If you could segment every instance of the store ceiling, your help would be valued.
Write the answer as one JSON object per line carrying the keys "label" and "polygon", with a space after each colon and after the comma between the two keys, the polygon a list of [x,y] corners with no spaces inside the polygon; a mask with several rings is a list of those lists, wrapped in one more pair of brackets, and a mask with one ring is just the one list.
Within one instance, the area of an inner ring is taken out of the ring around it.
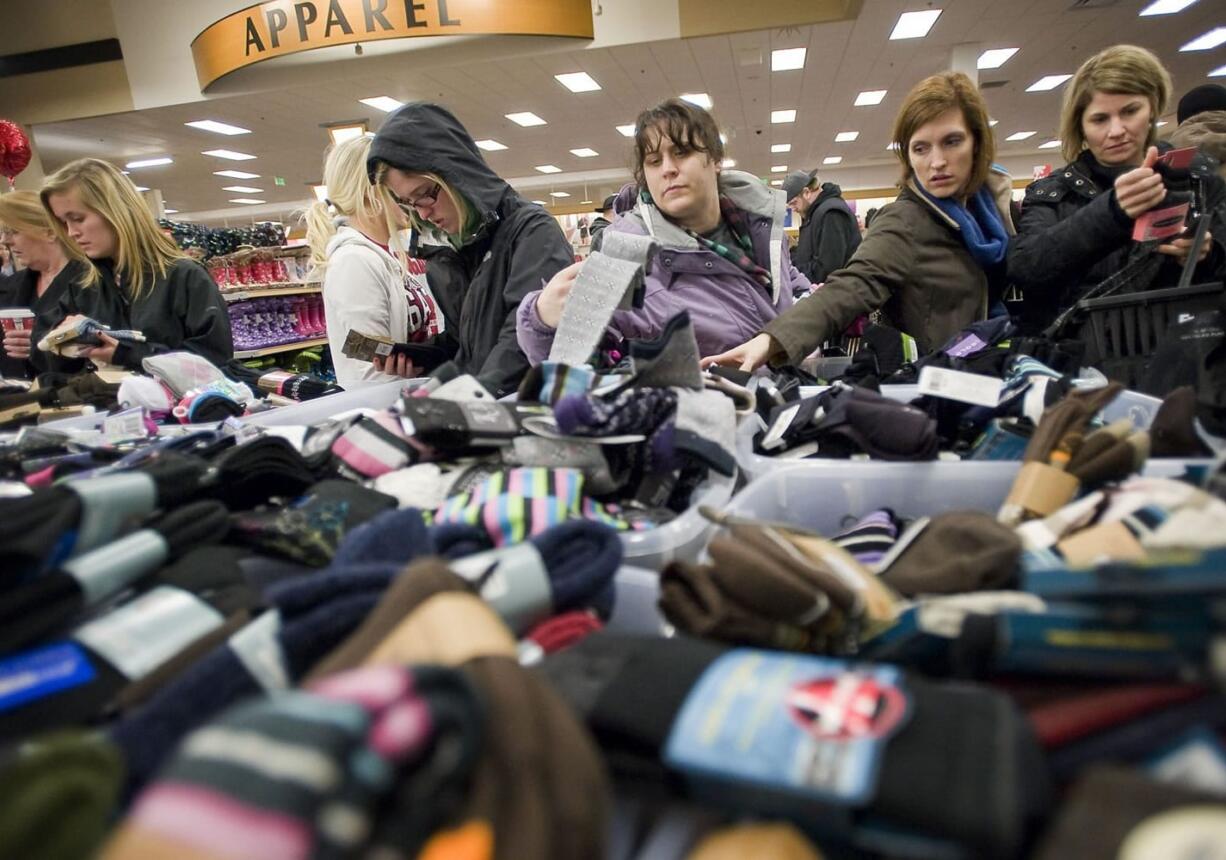
{"label": "store ceiling", "polygon": [[[372,96],[435,100],[453,109],[477,139],[494,138],[508,149],[485,154],[492,167],[531,197],[565,207],[614,192],[627,177],[632,144],[614,126],[632,123],[638,111],[667,97],[690,92],[708,92],[737,166],[770,178],[772,167],[810,168],[835,155],[843,159],[828,175],[855,187],[856,169],[891,163],[886,148],[893,117],[908,88],[922,77],[948,67],[954,46],[974,42],[982,48],[1020,48],[1001,68],[979,72],[994,117],[1001,156],[1035,154],[1037,161],[1058,161],[1058,153],[1037,148],[1054,135],[1063,88],[1033,93],[1024,90],[1044,75],[1071,74],[1084,58],[1110,44],[1130,41],[1158,52],[1174,76],[1176,96],[1209,80],[1208,73],[1226,63],[1226,48],[1181,54],[1179,46],[1226,22],[1220,5],[1204,0],[1175,15],[1139,18],[1136,13],[1148,3],[1131,0],[934,0],[926,6],[944,10],[926,38],[888,41],[899,15],[917,5],[893,0],[866,0],[857,21],[563,53],[439,69],[427,75],[338,80],[330,84],[38,126],[34,134],[47,173],[75,158],[96,155],[119,163],[166,155],[175,163],[131,172],[138,185],[161,189],[167,206],[184,213],[232,210],[232,219],[283,214],[312,195],[308,185],[319,181],[328,124],[365,119],[374,130],[386,115],[357,101]],[[804,70],[771,72],[772,49],[807,47]],[[603,89],[575,94],[558,84],[554,74],[587,71]],[[213,119],[251,129],[251,134],[227,137],[184,126],[185,121]],[[549,124],[524,129],[503,116],[516,111],[533,111]],[[853,107],[857,92],[883,89],[889,92],[876,107]],[[258,156],[250,161],[228,161],[200,154],[221,147]],[[258,180],[228,180],[212,173],[226,168],[261,174]],[[797,109],[794,124],[771,124],[771,110]],[[229,201],[237,196],[260,199],[271,205],[246,209]],[[1004,142],[1004,138],[1021,130],[1037,132],[1025,141]],[[222,191],[227,184],[258,188],[258,194]],[[859,131],[854,142],[835,143],[836,133]],[[582,159],[569,152],[585,146],[600,154]],[[544,176],[535,166],[553,164],[563,172]],[[787,154],[771,154],[771,144],[792,144]]]}

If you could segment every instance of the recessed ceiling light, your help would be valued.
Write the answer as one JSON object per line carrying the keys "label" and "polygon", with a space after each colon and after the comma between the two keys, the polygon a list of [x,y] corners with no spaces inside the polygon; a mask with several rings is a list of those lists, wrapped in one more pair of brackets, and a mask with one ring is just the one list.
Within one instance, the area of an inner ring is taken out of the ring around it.
{"label": "recessed ceiling light", "polygon": [[245,180],[250,179],[260,178],[259,174],[235,170],[224,170],[220,171],[215,171],[214,175],[235,179],[241,179]]}
{"label": "recessed ceiling light", "polygon": [[186,126],[209,132],[230,136],[248,134],[252,132],[248,129],[213,120],[200,120],[185,123]]}
{"label": "recessed ceiling light", "polygon": [[989,119],[989,127],[995,127],[999,122],[999,120],[993,119]]}
{"label": "recessed ceiling light", "polygon": [[164,165],[173,163],[173,159],[169,157],[157,157],[159,158],[146,159],[130,162],[125,165],[129,170]]}
{"label": "recessed ceiling light", "polygon": [[712,108],[713,104],[709,94],[703,92],[698,93],[683,93],[678,97],[682,100],[708,110]]}
{"label": "recessed ceiling light", "polygon": [[1160,121],[1156,123],[1156,127],[1162,127],[1168,124],[1168,121]]}
{"label": "recessed ceiling light", "polygon": [[223,149],[204,151],[200,153],[208,156],[237,161],[251,160],[256,158],[256,156],[244,153]]}
{"label": "recessed ceiling light", "polygon": [[164,208],[163,213],[168,215],[171,214],[178,214],[178,210],[169,208]]}
{"label": "recessed ceiling light", "polygon": [[721,161],[721,167],[726,168],[734,168],[737,163],[735,159],[730,158],[726,158]]}
{"label": "recessed ceiling light", "polygon": [[580,205],[589,205],[594,203],[595,202],[589,199],[587,200],[580,201]]}
{"label": "recessed ceiling light", "polygon": [[831,156],[823,159],[823,164],[828,165],[839,164],[843,160],[842,156]]}
{"label": "recessed ceiling light", "polygon": [[543,125],[547,124],[545,120],[531,112],[517,112],[504,115],[504,116],[522,127],[530,127]]}
{"label": "recessed ceiling light", "polygon": [[1061,146],[1061,141],[1058,139],[1054,139],[1045,142],[1039,145],[1038,149],[1052,149],[1057,148]]}
{"label": "recessed ceiling light", "polygon": [[142,193],[151,190],[147,187],[134,185],[135,190]]}
{"label": "recessed ceiling light", "polygon": [[1226,26],[1218,26],[1182,46],[1179,50],[1183,52],[1189,52],[1209,50],[1216,48],[1226,42]]}
{"label": "recessed ceiling light", "polygon": [[569,90],[574,93],[594,91],[600,90],[601,86],[586,72],[577,72],[573,73],[559,74],[554,76],[556,80]]}
{"label": "recessed ceiling light", "polygon": [[899,145],[895,142],[890,142],[885,149],[888,151],[896,151],[899,149]]}
{"label": "recessed ceiling light", "polygon": [[771,147],[771,153],[786,153],[791,151],[791,144],[786,143],[784,144],[773,144]]}
{"label": "recessed ceiling light", "polygon": [[1215,69],[1208,74],[1209,77],[1219,77],[1226,76],[1226,64]]}
{"label": "recessed ceiling light", "polygon": [[540,165],[535,167],[535,170],[547,174],[561,173],[561,169],[554,165],[550,164]]}
{"label": "recessed ceiling light", "polygon": [[1173,14],[1181,11],[1196,2],[1196,0],[1155,0],[1139,12],[1139,16],[1149,16]]}
{"label": "recessed ceiling light", "polygon": [[265,200],[253,198],[234,198],[229,200],[229,202],[234,203],[250,205],[262,204],[266,202]]}
{"label": "recessed ceiling light", "polygon": [[498,141],[491,139],[475,140],[476,145],[481,149],[487,151],[499,151],[506,150],[508,147]]}
{"label": "recessed ceiling light", "polygon": [[1033,131],[1020,131],[1010,135],[1004,139],[1007,141],[1017,141],[1026,140],[1037,133]]}
{"label": "recessed ceiling light", "polygon": [[222,190],[238,193],[248,194],[259,193],[263,193],[263,189],[254,187],[244,186],[227,186],[222,188]]}
{"label": "recessed ceiling light", "polygon": [[404,103],[396,99],[384,95],[359,99],[359,102],[368,106],[384,112],[392,112],[403,106]]}
{"label": "recessed ceiling light", "polygon": [[795,109],[786,109],[784,110],[773,110],[771,113],[771,124],[791,123],[795,121],[797,113]]}
{"label": "recessed ceiling light", "polygon": [[548,206],[547,201],[543,200],[532,200],[531,202],[537,205],[542,206]]}
{"label": "recessed ceiling light", "polygon": [[854,142],[858,137],[859,131],[847,131],[837,133],[835,139],[836,142]]}
{"label": "recessed ceiling light", "polygon": [[1001,66],[1017,53],[1018,48],[1002,48],[1000,49],[992,49],[984,51],[979,57],[977,61],[977,69],[995,69]]}
{"label": "recessed ceiling light", "polygon": [[926,36],[929,31],[941,14],[941,9],[902,13],[889,37],[890,40],[897,40],[919,38]]}
{"label": "recessed ceiling light", "polygon": [[1071,78],[1072,74],[1045,75],[1025,89],[1029,92],[1050,91],[1058,87]]}
{"label": "recessed ceiling light", "polygon": [[571,196],[568,192],[562,191],[553,191],[555,192],[550,192],[550,196],[556,198],[567,198]]}
{"label": "recessed ceiling light", "polygon": [[629,124],[627,125],[622,125],[616,126],[616,130],[622,135],[626,137],[633,137],[635,133],[635,124]]}
{"label": "recessed ceiling light", "polygon": [[775,186],[782,186],[784,180],[770,180],[770,185]]}
{"label": "recessed ceiling light", "polygon": [[770,167],[770,171],[773,173],[783,173],[787,171],[787,165],[775,165]]}
{"label": "recessed ceiling light", "polygon": [[366,122],[354,124],[346,124],[330,126],[327,129],[332,145],[337,146],[349,140],[365,136],[367,132]]}
{"label": "recessed ceiling light", "polygon": [[322,202],[326,202],[328,195],[328,186],[322,184],[312,186],[313,193],[317,201]]}
{"label": "recessed ceiling light", "polygon": [[806,55],[806,48],[800,48],[780,49],[772,51],[772,71],[781,71],[802,69],[805,65]]}
{"label": "recessed ceiling light", "polygon": [[727,144],[727,137],[725,133],[721,132],[719,136],[721,143],[726,144]]}
{"label": "recessed ceiling light", "polygon": [[571,149],[570,152],[577,157],[584,158],[594,157],[600,154],[591,148],[583,147],[584,148]]}
{"label": "recessed ceiling light", "polygon": [[870,91],[863,91],[858,94],[854,102],[854,106],[870,106],[879,104],[887,94],[887,90],[872,90]]}

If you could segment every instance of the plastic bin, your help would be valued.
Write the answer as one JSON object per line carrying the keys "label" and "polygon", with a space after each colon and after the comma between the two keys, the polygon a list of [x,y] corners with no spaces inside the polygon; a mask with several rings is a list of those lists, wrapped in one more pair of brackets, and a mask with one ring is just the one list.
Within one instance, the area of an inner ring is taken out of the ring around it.
{"label": "plastic bin", "polygon": [[714,474],[696,490],[690,508],[669,523],[644,531],[623,533],[624,563],[628,565],[658,571],[674,560],[695,561],[705,546],[714,525],[698,513],[698,507],[704,505],[717,509],[723,508],[732,497],[736,478]]}
{"label": "plastic bin", "polygon": [[606,629],[628,634],[654,636],[672,636],[673,630],[658,608],[660,589],[658,572],[636,567],[623,566],[615,576],[616,599],[613,613],[606,625]]}
{"label": "plastic bin", "polygon": [[[746,479],[751,481],[771,471],[793,465],[833,465],[864,461],[826,460],[815,458],[800,460],[791,460],[760,455],[754,451],[753,436],[765,426],[757,415],[744,419],[737,427],[737,463]],[[1146,429],[1150,427],[1162,401],[1158,398],[1126,389],[1101,412],[1104,421],[1111,422],[1121,418],[1129,418],[1137,429]],[[884,396],[903,402],[909,402],[919,396],[918,385],[906,384],[902,385],[883,385],[880,390]],[[826,386],[806,386],[801,389],[801,397],[809,397],[826,390]],[[1183,469],[1177,469],[1174,474],[1179,474]]]}
{"label": "plastic bin", "polygon": [[1146,291],[1127,295],[1081,300],[1076,307],[1087,315],[1080,331],[1080,339],[1087,343],[1086,362],[1101,369],[1108,378],[1119,381],[1133,389],[1139,384],[1145,372],[1149,358],[1159,349],[1165,340],[1169,326],[1184,314],[1192,314],[1219,306],[1225,287],[1221,282]]}
{"label": "plastic bin", "polygon": [[[1021,464],[1016,462],[948,462],[902,463],[833,461],[819,465],[801,463],[774,470],[752,482],[733,498],[724,510],[731,514],[804,526],[828,537],[838,533],[860,517],[878,508],[889,507],[905,519],[952,510],[977,510],[995,513],[1002,503]],[[1212,460],[1170,460],[1151,460],[1142,474],[1149,477],[1179,477],[1189,465],[1209,466]]]}

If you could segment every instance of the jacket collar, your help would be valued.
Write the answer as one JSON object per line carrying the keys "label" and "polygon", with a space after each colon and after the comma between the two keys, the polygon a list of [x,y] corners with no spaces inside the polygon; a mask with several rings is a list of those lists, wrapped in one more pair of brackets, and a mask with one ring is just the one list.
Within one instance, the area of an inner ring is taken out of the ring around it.
{"label": "jacket collar", "polygon": [[[1013,223],[1010,205],[1012,200],[1012,179],[1010,174],[998,165],[992,165],[985,183],[994,199],[1006,231],[1011,236],[1016,234],[1016,229]],[[935,205],[920,188],[913,176],[906,181],[906,189],[910,191],[913,197],[922,203],[940,221],[956,231],[961,229],[956,222]]]}

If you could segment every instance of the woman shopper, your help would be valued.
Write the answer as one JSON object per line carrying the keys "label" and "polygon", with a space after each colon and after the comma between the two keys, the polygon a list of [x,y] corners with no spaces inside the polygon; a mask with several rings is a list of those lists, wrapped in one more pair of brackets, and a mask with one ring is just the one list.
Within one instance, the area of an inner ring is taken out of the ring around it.
{"label": "woman shopper", "polygon": [[[139,370],[144,357],[168,351],[183,350],[197,353],[219,367],[231,359],[233,350],[229,318],[218,287],[203,266],[185,256],[159,227],[153,215],[128,178],[108,162],[89,158],[73,161],[46,179],[40,194],[44,208],[52,216],[58,238],[90,261],[82,277],[71,284],[59,299],[56,314],[61,322],[86,317],[116,329],[130,329],[143,332],[145,342],[121,343],[102,333],[103,344],[84,353],[90,360]],[[41,338],[47,331],[36,326],[33,338]]]}
{"label": "woman shopper", "polygon": [[[723,147],[715,120],[706,110],[674,98],[638,115],[635,133],[635,184],[622,189],[615,207],[622,216],[605,228],[605,236],[620,232],[652,236],[664,249],[648,275],[642,308],[615,312],[610,324],[622,337],[640,339],[658,338],[668,321],[683,310],[689,311],[699,348],[704,354],[724,349],[746,338],[792,304],[794,293],[807,291],[811,285],[792,264],[783,230],[785,203],[782,195],[748,173],[722,169]],[[559,273],[546,287],[525,297],[518,316],[519,343],[534,365],[546,358],[580,264]]]}
{"label": "woman shopper", "polygon": [[[1156,139],[1157,121],[1166,109],[1171,93],[1170,75],[1150,51],[1134,46],[1117,44],[1086,60],[1066,87],[1060,126],[1063,155],[1070,163],[1028,187],[1019,222],[1019,234],[1009,254],[1010,279],[1023,290],[1023,326],[1030,331],[1040,331],[1094,287],[1110,277],[1131,279],[1128,289],[1176,286],[1192,241],[1181,237],[1152,248],[1131,241],[1135,219],[1162,204],[1167,192],[1162,176],[1153,169],[1157,157],[1172,147]],[[1191,172],[1200,177],[1208,196],[1209,232],[1195,274],[1194,281],[1221,279],[1226,253],[1220,237],[1226,236],[1226,184],[1214,174],[1212,162],[1199,152],[1192,161]]]}
{"label": "woman shopper", "polygon": [[880,311],[888,324],[913,337],[922,353],[934,350],[967,325],[997,311],[1005,283],[1005,256],[1013,230],[1009,207],[1011,180],[1007,173],[992,164],[995,150],[987,109],[981,94],[966,75],[949,71],[922,80],[909,92],[894,123],[893,139],[903,170],[902,187],[896,201],[881,208],[849,264],[829,277],[823,287],[772,322],[744,344],[703,361],[753,370],[766,363],[795,365],[825,341],[838,335],[860,315]]}
{"label": "woman shopper", "polygon": [[[58,238],[53,224],[36,192],[16,191],[0,196],[0,240],[10,246],[17,261],[25,267],[3,281],[0,296],[0,307],[29,309],[39,327],[47,331],[61,320],[58,304],[73,282],[80,280],[87,272],[87,265],[79,255]],[[50,369],[49,355],[31,347],[32,325],[19,330],[5,330],[3,348],[5,355],[4,374],[27,376]]]}
{"label": "woman shopper", "polygon": [[385,187],[370,184],[366,168],[371,139],[361,136],[334,146],[327,154],[323,173],[329,199],[314,204],[306,213],[307,237],[316,271],[323,271],[323,295],[328,336],[338,383],[347,390],[390,380],[415,372],[404,355],[396,356],[385,373],[379,366],[344,355],[342,348],[350,330],[399,342],[421,342],[438,334],[443,326],[440,312],[425,286],[409,274],[407,256],[401,245],[400,230],[407,220]]}
{"label": "woman shopper", "polygon": [[514,391],[529,366],[515,341],[515,311],[523,297],[573,262],[573,252],[554,219],[543,209],[525,200],[488,167],[469,132],[447,109],[430,103],[409,103],[389,116],[371,143],[367,166],[370,179],[387,187],[410,218],[415,229],[437,245],[429,257],[428,278],[443,309],[455,308],[448,320],[448,339],[455,342],[457,366],[476,377],[499,397]]}

